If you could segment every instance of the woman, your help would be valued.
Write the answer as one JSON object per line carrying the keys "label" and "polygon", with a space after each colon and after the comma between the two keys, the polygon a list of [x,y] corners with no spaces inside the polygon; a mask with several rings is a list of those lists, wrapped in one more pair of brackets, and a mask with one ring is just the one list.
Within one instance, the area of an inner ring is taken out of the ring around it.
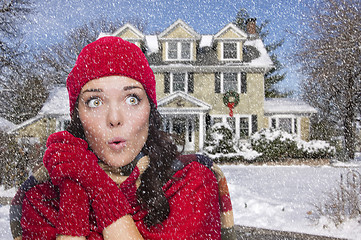
{"label": "woman", "polygon": [[161,119],[157,109],[154,75],[142,51],[135,45],[116,37],[104,37],[86,46],[79,55],[75,65],[67,79],[67,87],[69,96],[71,123],[67,131],[55,133],[49,136],[43,162],[49,176],[43,181],[39,179],[21,190],[25,197],[15,197],[13,205],[22,203],[21,229],[23,239],[221,239],[221,214],[222,224],[232,230],[233,222],[229,196],[225,190],[219,191],[215,173],[210,170],[212,165],[208,158],[198,155],[180,156],[175,145],[167,134],[160,131]]}

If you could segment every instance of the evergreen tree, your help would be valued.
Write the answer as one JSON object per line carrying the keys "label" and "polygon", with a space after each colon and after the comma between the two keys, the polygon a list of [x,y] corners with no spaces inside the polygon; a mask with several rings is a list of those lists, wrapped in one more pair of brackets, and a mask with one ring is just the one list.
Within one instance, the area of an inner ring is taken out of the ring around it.
{"label": "evergreen tree", "polygon": [[[285,76],[285,73],[280,73],[283,68],[282,63],[278,59],[274,51],[283,45],[284,39],[268,44],[265,44],[266,49],[269,54],[272,61],[275,67],[265,74],[265,97],[268,98],[282,97],[286,97],[292,94],[291,92],[284,92],[286,93],[281,92],[276,88],[276,84],[284,80]],[[247,22],[250,16],[247,10],[242,7],[238,12],[233,22],[234,24],[247,33]],[[270,21],[267,20],[256,26],[256,29],[259,36],[263,41],[266,39],[269,33],[267,29],[266,29]]]}

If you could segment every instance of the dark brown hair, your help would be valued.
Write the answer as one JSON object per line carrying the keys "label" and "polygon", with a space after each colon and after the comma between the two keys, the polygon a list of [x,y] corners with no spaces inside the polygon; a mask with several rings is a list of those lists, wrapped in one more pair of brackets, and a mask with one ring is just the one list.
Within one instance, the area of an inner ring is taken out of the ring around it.
{"label": "dark brown hair", "polygon": [[[160,114],[156,108],[155,104],[148,98],[150,103],[149,129],[147,141],[142,149],[143,153],[149,156],[150,160],[149,166],[141,176],[141,184],[137,190],[138,202],[147,209],[148,213],[144,220],[148,226],[153,226],[164,221],[169,216],[169,205],[162,188],[165,183],[171,178],[174,173],[172,166],[179,153],[176,145],[172,139],[171,135],[161,130],[162,126],[162,119]],[[77,102],[69,125],[66,130],[75,136],[86,140],[83,127],[80,120],[77,108],[78,104]]]}

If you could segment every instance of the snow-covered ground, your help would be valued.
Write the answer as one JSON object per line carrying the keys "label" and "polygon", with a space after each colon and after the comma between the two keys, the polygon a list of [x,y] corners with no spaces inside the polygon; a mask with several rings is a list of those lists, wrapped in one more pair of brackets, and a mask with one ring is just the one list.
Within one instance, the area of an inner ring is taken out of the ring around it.
{"label": "snow-covered ground", "polygon": [[[315,226],[308,218],[308,212],[314,210],[313,204],[326,200],[327,193],[337,186],[337,183],[340,179],[340,174],[344,174],[353,169],[357,170],[361,172],[361,164],[347,165],[341,165],[335,166],[323,166],[319,167],[303,166],[261,166],[227,165],[221,166],[227,178],[230,190],[236,224],[241,225],[258,227],[279,230],[291,231],[353,239],[361,239],[361,224],[351,220],[339,228],[333,227],[330,225],[325,229],[326,222]],[[9,210],[9,206],[0,206],[0,239],[12,239],[10,231],[8,214]],[[15,190],[7,191],[0,187],[0,196],[12,196]]]}

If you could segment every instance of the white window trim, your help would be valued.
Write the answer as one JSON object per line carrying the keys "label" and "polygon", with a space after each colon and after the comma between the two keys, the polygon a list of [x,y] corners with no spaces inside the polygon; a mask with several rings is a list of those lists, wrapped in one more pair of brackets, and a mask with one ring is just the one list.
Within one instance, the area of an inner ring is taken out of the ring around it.
{"label": "white window trim", "polygon": [[[221,61],[239,61],[241,60],[240,51],[240,42],[230,41],[228,42],[221,42]],[[237,45],[237,58],[233,58],[227,59],[229,58],[224,58],[224,43],[236,43]]]}
{"label": "white window trim", "polygon": [[56,122],[56,131],[64,131],[65,129],[65,121],[69,121],[69,123],[71,119],[68,117],[61,117],[57,119]]}
{"label": "white window trim", "polygon": [[[193,60],[193,42],[189,41],[177,41],[177,58],[175,59],[169,59],[168,57],[169,43],[171,42],[166,42],[165,47],[166,45],[166,53],[165,51],[166,57],[166,61],[189,61]],[[190,43],[190,57],[189,59],[185,59],[181,58],[182,48],[182,43],[187,43],[185,42]],[[173,43],[175,42],[173,41],[172,41]]]}
{"label": "white window trim", "polygon": [[[235,133],[237,138],[240,138],[240,118],[248,118],[248,137],[251,136],[252,132],[251,130],[252,126],[252,124],[251,120],[252,115],[248,115],[234,114],[235,122],[236,129]],[[222,119],[222,123],[227,123],[227,117],[228,119],[229,115],[211,115],[211,126],[215,125],[214,124],[214,118],[220,118]]]}
{"label": "white window trim", "polygon": [[[241,79],[241,74],[239,71],[237,74],[237,93],[241,93],[241,85],[240,87],[241,83],[240,85]],[[220,80],[221,88],[221,93],[225,93],[224,88],[224,73],[227,73],[225,72],[221,72],[221,82]]]}
{"label": "white window trim", "polygon": [[[185,75],[185,88],[184,92],[187,93],[188,93],[188,76],[187,72],[178,72],[175,74],[179,74],[180,73]],[[170,74],[170,93],[171,93],[175,92],[173,90],[173,77],[175,73],[172,72]]]}
{"label": "white window trim", "polygon": [[[276,119],[276,127],[278,130],[279,126],[279,119],[284,118],[292,119],[291,130],[292,130],[292,134],[296,134],[297,136],[301,136],[301,119],[299,117],[292,115],[275,115],[270,117],[269,118],[269,128],[272,128],[272,119]],[[294,122],[296,121],[297,127],[297,132],[295,132],[294,126]]]}

